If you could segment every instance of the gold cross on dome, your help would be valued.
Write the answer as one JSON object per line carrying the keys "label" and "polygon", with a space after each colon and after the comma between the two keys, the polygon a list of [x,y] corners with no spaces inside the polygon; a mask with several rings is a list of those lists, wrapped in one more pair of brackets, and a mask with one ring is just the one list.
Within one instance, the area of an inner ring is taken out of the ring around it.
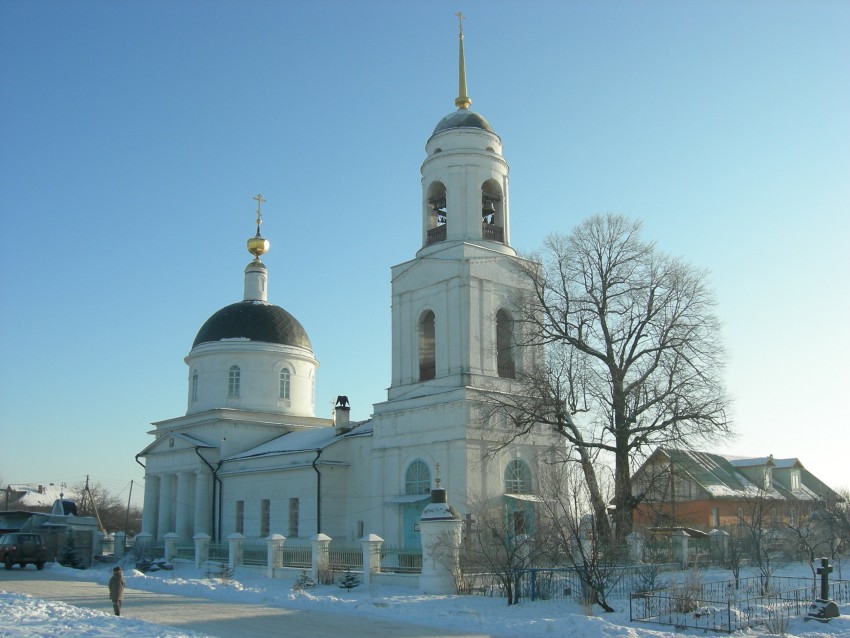
{"label": "gold cross on dome", "polygon": [[466,17],[462,14],[463,13],[459,11],[454,14],[459,18],[459,28],[461,36],[462,36],[462,30],[463,32],[462,25],[462,20]]}
{"label": "gold cross on dome", "polygon": [[436,476],[435,483],[437,488],[439,488],[441,481],[439,474],[440,466],[439,462],[438,462],[436,463],[435,464],[435,472]]}
{"label": "gold cross on dome", "polygon": [[257,214],[257,224],[259,230],[259,226],[262,222],[261,215],[261,205],[267,201],[262,196],[259,192],[256,196],[252,197],[252,199],[258,201]]}

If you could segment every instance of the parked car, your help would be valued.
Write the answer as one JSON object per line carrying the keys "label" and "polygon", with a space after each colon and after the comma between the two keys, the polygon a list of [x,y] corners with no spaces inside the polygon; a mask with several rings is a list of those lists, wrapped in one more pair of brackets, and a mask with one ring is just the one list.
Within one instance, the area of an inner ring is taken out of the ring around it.
{"label": "parked car", "polygon": [[15,562],[22,568],[31,563],[39,570],[44,568],[47,550],[39,534],[26,532],[8,533],[0,536],[0,560],[7,570],[11,570]]}

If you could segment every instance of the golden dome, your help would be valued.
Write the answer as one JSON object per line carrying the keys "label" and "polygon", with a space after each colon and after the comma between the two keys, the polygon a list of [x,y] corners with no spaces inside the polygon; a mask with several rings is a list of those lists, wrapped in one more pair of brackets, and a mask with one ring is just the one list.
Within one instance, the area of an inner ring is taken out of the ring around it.
{"label": "golden dome", "polygon": [[247,246],[248,252],[254,256],[258,261],[260,257],[270,249],[270,241],[257,234],[256,236],[248,239],[247,242]]}

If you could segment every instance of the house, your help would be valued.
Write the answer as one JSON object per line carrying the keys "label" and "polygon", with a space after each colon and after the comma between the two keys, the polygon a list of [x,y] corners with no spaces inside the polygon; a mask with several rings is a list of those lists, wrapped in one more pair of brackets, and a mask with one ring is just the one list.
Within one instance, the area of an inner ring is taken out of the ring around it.
{"label": "house", "polygon": [[766,526],[781,524],[795,526],[811,518],[812,514],[827,505],[841,500],[839,495],[805,468],[798,458],[776,459],[772,456],[748,458],[689,450],[658,447],[633,476],[633,495],[641,501],[634,513],[635,524],[653,527],[685,527],[700,530],[722,529],[728,530],[750,523],[757,517]]}

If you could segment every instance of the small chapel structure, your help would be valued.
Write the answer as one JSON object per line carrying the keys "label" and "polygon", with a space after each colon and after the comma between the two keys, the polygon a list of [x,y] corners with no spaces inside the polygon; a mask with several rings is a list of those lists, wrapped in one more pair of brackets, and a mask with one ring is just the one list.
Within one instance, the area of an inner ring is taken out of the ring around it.
{"label": "small chapel structure", "polygon": [[200,328],[185,359],[188,369],[187,407],[185,415],[154,423],[154,441],[139,453],[145,464],[143,532],[156,542],[171,533],[187,544],[198,533],[219,541],[235,533],[258,539],[277,533],[294,540],[323,534],[348,542],[376,533],[393,546],[421,548],[419,522],[437,478],[462,517],[470,504],[485,502],[502,507],[515,533],[533,534],[537,459],[558,442],[554,434],[543,430],[505,444],[505,426],[489,419],[481,392],[516,392],[516,375],[538,355],[534,350],[518,347],[517,303],[530,284],[521,272],[528,265],[511,246],[508,165],[502,151],[502,141],[484,117],[471,110],[466,88],[462,26],[459,36],[459,93],[455,110],[438,122],[425,146],[420,213],[410,218],[420,226],[421,247],[410,260],[392,267],[392,377],[386,400],[375,405],[370,420],[350,422],[347,397],[339,397],[333,418],[316,417],[314,393],[318,364],[307,330],[291,313],[269,301],[270,271],[262,259],[270,244],[261,234],[263,198],[257,194],[257,233],[247,241],[252,258],[244,270],[244,298],[215,312]]}

